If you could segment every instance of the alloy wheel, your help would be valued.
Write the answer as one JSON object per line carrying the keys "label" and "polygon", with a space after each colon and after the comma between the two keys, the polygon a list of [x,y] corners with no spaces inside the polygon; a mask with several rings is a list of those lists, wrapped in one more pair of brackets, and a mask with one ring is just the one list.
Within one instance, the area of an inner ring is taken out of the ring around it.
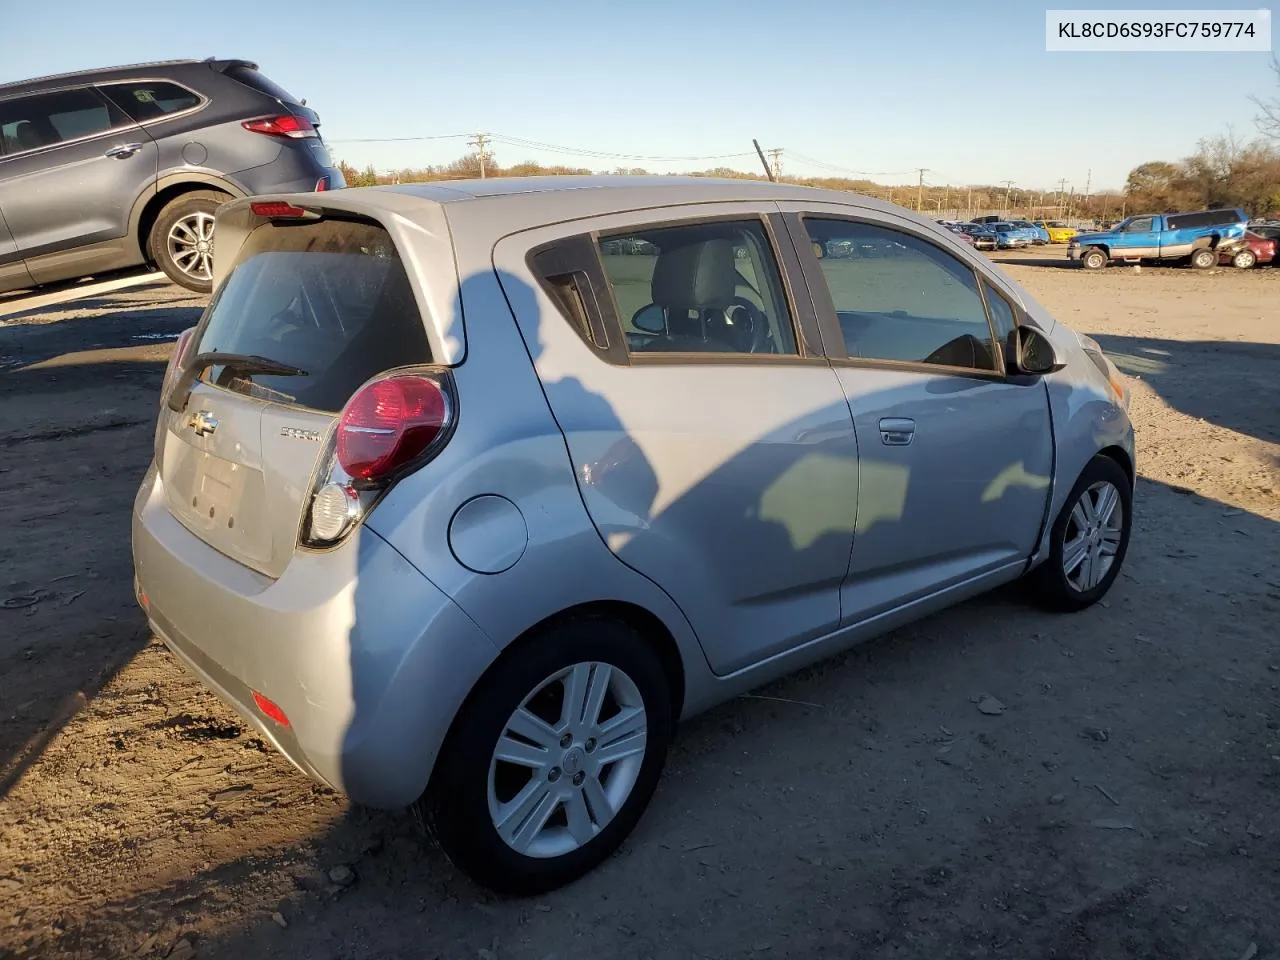
{"label": "alloy wheel", "polygon": [[179,218],[169,230],[166,239],[167,252],[171,260],[181,272],[193,278],[206,281],[212,278],[211,267],[215,218],[211,212],[196,211]]}
{"label": "alloy wheel", "polygon": [[1075,591],[1084,593],[1098,586],[1109,572],[1122,540],[1124,524],[1124,509],[1119,491],[1111,482],[1103,480],[1093,484],[1084,491],[1071,511],[1064,535],[1062,554],[1062,567],[1066,580]]}
{"label": "alloy wheel", "polygon": [[630,796],[644,761],[647,736],[647,716],[638,685],[620,667],[598,662],[581,662],[543,679],[510,716],[490,758],[488,782],[488,806],[492,824],[503,841],[517,853],[536,858],[559,857],[583,847],[604,829]]}

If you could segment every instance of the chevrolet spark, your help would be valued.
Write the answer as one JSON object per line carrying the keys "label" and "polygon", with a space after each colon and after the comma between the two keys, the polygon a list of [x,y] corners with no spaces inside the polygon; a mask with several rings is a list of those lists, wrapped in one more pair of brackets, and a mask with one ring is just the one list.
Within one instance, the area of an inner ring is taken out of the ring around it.
{"label": "chevrolet spark", "polygon": [[656,786],[676,723],[721,701],[905,623],[1021,577],[1051,606],[1075,611],[1099,600],[1116,580],[1130,536],[1135,469],[1127,387],[1095,342],[1059,324],[997,268],[935,224],[872,198],[768,183],[661,177],[494,180],[243,198],[217,210],[215,292],[198,325],[179,337],[164,379],[152,462],[137,497],[132,525],[137,597],[157,637],[305,774],[374,808],[419,807],[442,848],[462,870],[492,889],[529,894],[573,881],[605,859],[635,827]]}

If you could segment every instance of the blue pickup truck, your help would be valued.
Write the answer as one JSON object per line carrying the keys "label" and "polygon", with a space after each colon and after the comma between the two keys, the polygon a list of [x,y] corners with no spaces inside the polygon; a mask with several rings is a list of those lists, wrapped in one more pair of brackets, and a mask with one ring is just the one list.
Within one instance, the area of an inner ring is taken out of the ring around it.
{"label": "blue pickup truck", "polygon": [[1203,269],[1215,266],[1221,254],[1243,244],[1249,218],[1242,209],[1216,209],[1196,212],[1165,215],[1141,215],[1127,218],[1107,232],[1080,234],[1070,240],[1067,257],[1088,269],[1099,269],[1114,261],[1133,263],[1149,260],[1189,262],[1194,268]]}

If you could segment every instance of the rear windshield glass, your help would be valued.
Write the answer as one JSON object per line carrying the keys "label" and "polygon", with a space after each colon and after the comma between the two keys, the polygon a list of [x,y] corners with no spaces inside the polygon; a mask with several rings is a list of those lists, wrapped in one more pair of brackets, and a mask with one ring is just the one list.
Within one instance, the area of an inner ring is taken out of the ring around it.
{"label": "rear windshield glass", "polygon": [[232,364],[207,368],[200,379],[237,392],[328,412],[338,412],[359,387],[371,377],[397,366],[431,363],[432,358],[424,327],[404,266],[388,233],[377,224],[325,219],[307,224],[264,224],[251,231],[228,278],[210,305],[208,320],[197,347],[198,354],[216,352],[259,357],[305,371],[305,375],[271,375],[248,372]]}
{"label": "rear windshield glass", "polygon": [[298,103],[297,99],[290,93],[260,72],[254,69],[243,66],[232,66],[226,70],[227,75],[243,84],[259,91],[273,98],[290,103]]}

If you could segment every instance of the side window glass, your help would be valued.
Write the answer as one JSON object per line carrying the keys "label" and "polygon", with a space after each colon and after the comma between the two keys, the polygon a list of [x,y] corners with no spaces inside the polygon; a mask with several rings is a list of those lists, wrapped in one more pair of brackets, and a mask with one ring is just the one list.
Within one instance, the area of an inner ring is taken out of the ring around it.
{"label": "side window glass", "polygon": [[805,218],[804,222],[826,280],[850,357],[959,367],[992,371],[998,369],[991,330],[974,271],[947,252],[917,236],[882,226],[834,219]]}
{"label": "side window glass", "polygon": [[10,154],[55,145],[62,142],[102,133],[129,123],[128,118],[118,109],[87,88],[17,98],[0,102],[0,135],[5,153]]}
{"label": "side window glass", "polygon": [[729,222],[699,223],[634,231],[601,239],[597,246],[630,351],[639,355],[654,352],[797,355],[796,339],[777,264],[763,224],[759,219]]}
{"label": "side window glass", "polygon": [[1153,219],[1149,217],[1133,220],[1126,228],[1125,232],[1131,232],[1138,233],[1151,232],[1153,228]]}
{"label": "side window glass", "polygon": [[102,85],[97,89],[137,122],[152,120],[197,106],[201,103],[201,98],[193,92],[174,83],[163,81],[138,81],[126,83]]}

